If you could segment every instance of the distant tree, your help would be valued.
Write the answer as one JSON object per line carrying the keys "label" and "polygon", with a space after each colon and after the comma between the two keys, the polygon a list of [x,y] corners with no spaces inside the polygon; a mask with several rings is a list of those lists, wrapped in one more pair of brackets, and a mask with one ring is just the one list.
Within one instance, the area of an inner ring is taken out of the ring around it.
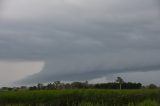
{"label": "distant tree", "polygon": [[124,81],[121,77],[117,77],[116,82],[120,84],[119,85],[120,91],[122,89],[122,85],[124,82]]}
{"label": "distant tree", "polygon": [[55,81],[54,84],[56,89],[58,89],[61,83],[60,81]]}
{"label": "distant tree", "polygon": [[38,82],[37,87],[40,91],[43,87],[43,84],[39,83]]}
{"label": "distant tree", "polygon": [[10,91],[14,89],[10,87],[9,87],[2,87],[1,90],[4,91]]}
{"label": "distant tree", "polygon": [[53,83],[49,83],[46,87],[46,89],[51,89],[49,90],[54,89],[56,88],[54,83],[52,84]]}
{"label": "distant tree", "polygon": [[2,87],[1,90],[6,91],[8,90],[8,87]]}
{"label": "distant tree", "polygon": [[60,83],[59,88],[60,89],[65,89],[65,84],[64,83]]}
{"label": "distant tree", "polygon": [[70,83],[66,83],[65,85],[65,89],[69,89],[72,88]]}
{"label": "distant tree", "polygon": [[33,87],[29,87],[29,90],[37,90],[37,87],[35,86],[31,86]]}
{"label": "distant tree", "polygon": [[79,82],[74,82],[71,84],[72,88],[83,88],[84,87],[83,83]]}
{"label": "distant tree", "polygon": [[88,84],[89,86],[88,81],[84,81],[86,82],[75,82],[71,83],[71,87],[74,88],[81,88],[79,89],[84,88],[88,88]]}
{"label": "distant tree", "polygon": [[86,80],[84,83],[85,88],[88,88],[89,86],[89,82]]}
{"label": "distant tree", "polygon": [[155,84],[151,84],[147,87],[150,89],[154,89],[158,88]]}
{"label": "distant tree", "polygon": [[128,83],[124,82],[126,83],[122,83],[122,88],[125,89],[138,89],[142,88],[142,84],[141,83],[137,83],[127,82]]}
{"label": "distant tree", "polygon": [[27,90],[28,89],[27,86],[22,86],[21,85],[20,90]]}
{"label": "distant tree", "polygon": [[117,83],[102,83],[100,84],[95,84],[94,87],[100,89],[119,89],[119,84]]}

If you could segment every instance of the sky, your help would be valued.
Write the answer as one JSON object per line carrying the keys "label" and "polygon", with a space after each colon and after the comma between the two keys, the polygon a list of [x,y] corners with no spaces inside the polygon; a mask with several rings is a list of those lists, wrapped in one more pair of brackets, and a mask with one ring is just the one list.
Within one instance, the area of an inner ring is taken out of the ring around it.
{"label": "sky", "polygon": [[160,85],[158,77],[160,74],[160,10],[160,4],[159,0],[136,0],[132,1],[128,0],[0,0],[0,86],[22,84],[45,83],[59,80],[62,81],[75,81],[88,80],[92,82],[102,82],[113,81],[116,76],[122,76],[126,81],[141,82],[144,84],[154,83]]}

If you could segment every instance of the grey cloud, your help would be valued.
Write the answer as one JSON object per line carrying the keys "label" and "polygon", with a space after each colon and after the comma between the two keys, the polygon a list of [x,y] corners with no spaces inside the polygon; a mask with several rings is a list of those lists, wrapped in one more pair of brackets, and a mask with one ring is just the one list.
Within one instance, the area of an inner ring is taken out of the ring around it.
{"label": "grey cloud", "polygon": [[3,4],[4,6],[3,2],[5,1],[1,0],[0,1],[0,15],[2,10],[3,10]]}
{"label": "grey cloud", "polygon": [[118,53],[114,53],[114,52],[102,54],[96,55],[92,55],[90,54],[82,56],[74,56],[72,55],[67,57],[65,56],[57,58],[58,59],[54,58],[54,60],[47,61],[44,70],[46,70],[39,73],[29,77],[28,78],[21,81],[20,82],[30,83],[32,82],[36,83],[41,82],[53,81],[58,80],[87,80],[99,77],[107,76],[107,75],[120,73],[125,72],[146,72],[152,70],[159,70],[160,68],[160,58],[158,58],[160,51],[151,51],[153,52],[139,51],[119,51]]}
{"label": "grey cloud", "polygon": [[[10,3],[14,5],[10,7],[5,5],[7,9],[2,10],[4,14],[0,20],[0,59],[7,59],[38,60],[43,60],[46,64],[42,72],[33,75],[21,81],[26,82],[39,82],[37,81],[45,82],[53,80],[65,80],[90,79],[109,74],[134,71],[143,71],[156,70],[160,69],[159,65],[160,61],[159,55],[160,53],[160,33],[159,29],[160,25],[159,14],[158,15],[159,10],[156,3],[156,0],[136,0],[132,1],[124,0],[120,1],[116,0],[95,0],[91,1],[87,0],[71,0],[61,1],[57,0],[53,1],[40,1],[42,2],[27,0],[29,1],[21,0],[17,0],[13,2]],[[9,3],[9,0],[5,1]],[[14,2],[17,2],[16,6]],[[17,5],[23,5],[20,7]],[[27,8],[29,6],[32,8]],[[17,6],[17,8],[13,7]]]}

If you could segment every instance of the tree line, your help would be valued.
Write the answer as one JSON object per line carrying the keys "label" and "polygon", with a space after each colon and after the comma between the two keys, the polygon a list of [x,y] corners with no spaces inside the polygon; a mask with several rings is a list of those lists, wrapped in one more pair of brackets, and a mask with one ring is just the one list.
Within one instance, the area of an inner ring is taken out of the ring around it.
{"label": "tree line", "polygon": [[[89,84],[88,81],[80,82],[65,83],[58,81],[52,82],[54,83],[49,83],[45,85],[41,83],[36,84],[38,85],[28,87],[24,86],[18,87],[8,88],[10,87],[2,87],[1,90],[49,90],[64,89],[140,89],[145,87],[140,83],[130,82],[126,82],[120,77],[116,77],[118,78],[114,81],[116,82],[101,83],[93,84]],[[144,88],[148,88],[152,89],[157,88],[157,86],[153,84],[151,84],[148,86]]]}

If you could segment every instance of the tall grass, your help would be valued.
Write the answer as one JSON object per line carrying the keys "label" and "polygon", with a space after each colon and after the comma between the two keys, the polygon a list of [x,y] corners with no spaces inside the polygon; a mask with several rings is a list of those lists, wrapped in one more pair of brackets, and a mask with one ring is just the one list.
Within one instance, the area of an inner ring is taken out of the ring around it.
{"label": "tall grass", "polygon": [[147,100],[137,105],[138,106],[160,106],[160,104],[159,104],[155,101]]}
{"label": "tall grass", "polygon": [[[131,106],[137,105],[145,100],[149,100],[154,101],[158,103],[160,103],[160,90],[95,90],[91,89],[93,90],[56,90],[36,91],[14,91],[0,92],[0,106],[128,106],[128,104]],[[145,105],[143,106],[147,106],[149,105]]]}

